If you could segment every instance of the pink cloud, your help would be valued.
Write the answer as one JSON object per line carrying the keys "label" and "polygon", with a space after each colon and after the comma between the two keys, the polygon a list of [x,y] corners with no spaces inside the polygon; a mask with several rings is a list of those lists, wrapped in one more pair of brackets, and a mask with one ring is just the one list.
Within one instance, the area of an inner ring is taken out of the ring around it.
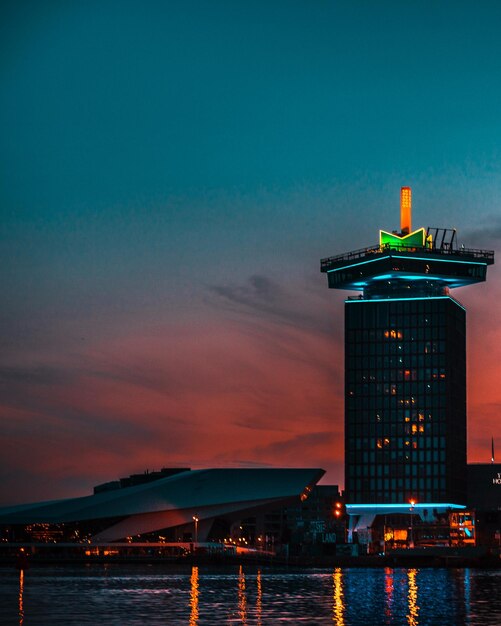
{"label": "pink cloud", "polygon": [[[342,362],[337,345],[322,334],[257,318],[253,323],[243,325],[237,321],[213,322],[197,327],[191,324],[166,326],[153,332],[100,342],[83,352],[46,367],[43,380],[30,380],[30,368],[18,368],[18,381],[10,385],[9,401],[2,409],[3,420],[11,425],[2,435],[3,445],[8,439],[10,451],[4,459],[10,479],[4,482],[2,500],[11,503],[14,490],[19,501],[54,497],[54,488],[44,479],[49,476],[56,482],[62,473],[82,485],[88,480],[88,486],[132,472],[172,465],[204,466],[239,465],[243,458],[250,463],[296,466],[331,466],[337,472],[330,481],[341,482],[339,467],[343,448],[329,436],[322,437],[313,447],[307,443],[313,432],[342,434],[342,371],[336,363]],[[16,478],[16,472],[31,474],[31,479],[21,484]],[[16,455],[18,449],[24,450],[30,459]]]}

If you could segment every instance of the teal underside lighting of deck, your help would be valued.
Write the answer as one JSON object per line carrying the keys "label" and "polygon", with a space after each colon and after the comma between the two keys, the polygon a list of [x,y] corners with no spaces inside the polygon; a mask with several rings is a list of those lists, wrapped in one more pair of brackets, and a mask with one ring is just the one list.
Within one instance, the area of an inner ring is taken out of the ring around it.
{"label": "teal underside lighting of deck", "polygon": [[[456,288],[485,281],[487,266],[494,262],[494,251],[459,248],[455,249],[436,249],[428,247],[407,247],[391,248],[387,246],[375,246],[333,257],[321,260],[321,271],[327,273],[329,288],[353,290],[361,290],[371,286],[375,287],[382,286],[384,281],[397,281],[401,288],[408,285],[412,290],[416,281],[426,281],[438,288]],[[415,295],[409,291],[409,297]]]}

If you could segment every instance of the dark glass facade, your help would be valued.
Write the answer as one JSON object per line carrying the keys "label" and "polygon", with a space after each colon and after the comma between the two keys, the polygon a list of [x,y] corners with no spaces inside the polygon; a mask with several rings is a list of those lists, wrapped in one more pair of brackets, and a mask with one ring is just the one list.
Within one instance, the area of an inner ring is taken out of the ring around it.
{"label": "dark glass facade", "polygon": [[445,296],[419,298],[393,298],[348,300],[345,306],[345,471],[347,502],[353,504],[407,503],[412,499],[422,503],[466,503],[466,376],[465,309],[452,298]]}

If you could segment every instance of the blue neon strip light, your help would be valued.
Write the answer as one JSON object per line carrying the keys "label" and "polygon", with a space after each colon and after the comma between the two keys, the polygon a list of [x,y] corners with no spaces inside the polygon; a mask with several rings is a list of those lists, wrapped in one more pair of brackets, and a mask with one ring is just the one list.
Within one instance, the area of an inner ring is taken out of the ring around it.
{"label": "blue neon strip light", "polygon": [[419,260],[436,262],[455,263],[459,263],[471,265],[471,264],[480,265],[488,265],[484,262],[464,261],[445,259],[439,259],[434,257],[430,259],[430,258],[402,256],[400,255],[390,255],[395,258],[406,259]]}
{"label": "blue neon strip light", "polygon": [[471,265],[473,264],[478,265],[482,265],[487,266],[487,263],[483,262],[465,261],[445,259],[433,258],[418,257],[412,256],[404,256],[388,253],[383,256],[375,259],[367,260],[333,269],[327,271],[327,273],[340,271],[348,269],[356,266],[363,265],[373,262],[380,261],[391,257],[396,258],[402,259],[421,260],[431,262],[458,263]]}
{"label": "blue neon strip light", "polygon": [[434,300],[444,299],[449,300],[461,308],[466,312],[466,309],[458,301],[453,298],[449,296],[432,296],[428,297],[421,297],[399,298],[386,298],[368,299],[346,300],[345,301],[346,304],[357,303],[372,303],[404,301],[427,300],[427,301]]}
{"label": "blue neon strip light", "polygon": [[370,281],[374,282],[382,280],[402,280],[413,281],[426,280],[430,281],[432,280],[439,281],[442,283],[461,283],[461,284],[469,282],[467,277],[444,276],[440,275],[415,273],[413,274],[404,274],[398,270],[390,274],[379,275],[370,277]]}
{"label": "blue neon strip light", "polygon": [[387,509],[406,508],[421,509],[438,508],[466,509],[466,505],[462,505],[449,503],[415,503],[412,507],[408,501],[407,503],[381,504],[347,504],[345,508],[350,509]]}
{"label": "blue neon strip light", "polygon": [[370,263],[384,260],[390,257],[387,255],[385,256],[379,257],[374,259],[366,260],[368,261],[363,261],[349,265],[343,266],[339,268],[332,269],[327,271],[327,273],[340,271],[343,270],[353,267]]}

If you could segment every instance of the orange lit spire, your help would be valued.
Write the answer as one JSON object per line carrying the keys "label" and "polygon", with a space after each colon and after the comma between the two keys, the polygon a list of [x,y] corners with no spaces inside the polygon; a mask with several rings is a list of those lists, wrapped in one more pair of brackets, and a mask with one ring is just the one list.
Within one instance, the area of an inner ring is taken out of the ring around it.
{"label": "orange lit spire", "polygon": [[401,222],[401,231],[402,235],[409,234],[412,230],[411,222],[412,220],[412,195],[410,187],[401,187],[401,200],[400,204]]}

